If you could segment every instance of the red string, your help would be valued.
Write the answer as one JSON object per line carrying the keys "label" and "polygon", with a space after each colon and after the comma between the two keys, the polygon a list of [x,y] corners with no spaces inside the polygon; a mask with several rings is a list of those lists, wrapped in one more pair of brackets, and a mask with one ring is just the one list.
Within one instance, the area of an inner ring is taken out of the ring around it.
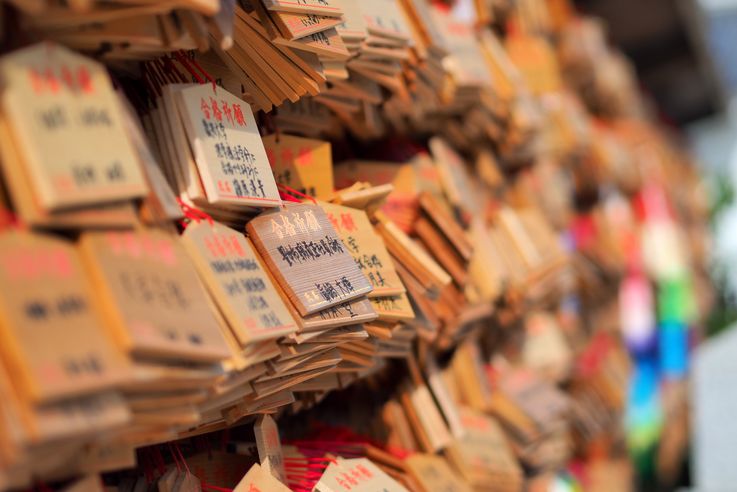
{"label": "red string", "polygon": [[281,184],[277,184],[277,187],[281,190],[285,192],[294,194],[303,198],[311,200],[314,204],[318,204],[315,198],[311,196],[301,192],[293,188],[286,185]]}
{"label": "red string", "polygon": [[156,446],[155,448],[155,452],[154,454],[156,463],[160,473],[162,475],[166,472],[166,468],[165,463],[160,447]]}
{"label": "red string", "polygon": [[182,83],[186,83],[187,81],[186,77],[182,74],[173,62],[171,57],[164,57],[164,63],[167,70],[174,74],[178,81]]}
{"label": "red string", "polygon": [[191,62],[205,77],[208,80],[212,83],[213,87],[213,91],[216,91],[217,86],[215,80],[207,71],[203,69],[195,59],[192,59]]}
{"label": "red string", "polygon": [[154,466],[152,462],[152,457],[150,449],[144,449],[145,458],[142,463],[144,471],[144,475],[147,483],[149,484],[153,483],[154,477]]}
{"label": "red string", "polygon": [[213,490],[220,492],[233,492],[233,489],[225,488],[212,485],[203,482],[202,481],[201,486],[202,489]]}
{"label": "red string", "polygon": [[169,443],[169,446],[170,452],[173,458],[178,471],[181,471],[182,469],[178,459],[177,455],[174,451],[174,449],[172,443]]}
{"label": "red string", "polygon": [[185,56],[183,55],[184,54],[180,51],[174,53],[174,55],[179,62],[195,79],[200,84],[204,83],[204,81],[200,75],[196,73]]}
{"label": "red string", "polygon": [[179,222],[185,229],[189,221],[193,221],[198,223],[202,220],[206,220],[210,225],[214,225],[214,220],[210,215],[205,212],[190,206],[183,201],[177,197],[177,201],[185,217],[185,219]]}
{"label": "red string", "polygon": [[286,193],[279,190],[279,195],[281,199],[287,201],[297,203],[302,203],[300,200]]}
{"label": "red string", "polygon": [[185,468],[187,474],[191,474],[190,470],[186,461],[183,456],[178,444],[175,444],[174,447],[179,456],[180,459]]}
{"label": "red string", "polygon": [[20,221],[16,214],[9,210],[4,208],[0,208],[0,231],[9,228],[24,228],[24,224]]}

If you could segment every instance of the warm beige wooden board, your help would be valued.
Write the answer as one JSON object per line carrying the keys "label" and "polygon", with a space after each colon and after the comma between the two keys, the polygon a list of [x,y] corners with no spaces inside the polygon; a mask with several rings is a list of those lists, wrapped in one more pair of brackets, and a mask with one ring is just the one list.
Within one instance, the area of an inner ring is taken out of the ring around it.
{"label": "warm beige wooden board", "polygon": [[253,246],[243,234],[218,223],[201,222],[188,225],[182,236],[183,242],[209,291],[215,300],[241,345],[286,335],[297,330],[297,325],[267,274]]}
{"label": "warm beige wooden board", "polygon": [[355,263],[321,207],[314,204],[288,204],[284,208],[266,211],[246,224],[248,235],[293,304],[303,316],[368,294],[373,289]]}
{"label": "warm beige wooden board", "polygon": [[340,3],[335,0],[264,0],[264,4],[268,10],[302,13],[304,14],[309,13],[330,16],[342,16],[342,10]]}
{"label": "warm beige wooden board", "polygon": [[348,325],[358,323],[368,322],[377,319],[378,315],[369,299],[362,297],[335,305],[315,313],[297,319],[302,331],[309,331]]}
{"label": "warm beige wooden board", "polygon": [[300,38],[338,26],[342,21],[340,17],[329,17],[321,15],[311,14],[300,14],[285,12],[272,11],[271,14],[272,19],[283,36],[288,39],[292,40]]}
{"label": "warm beige wooden board", "polygon": [[127,136],[119,106],[106,70],[102,65],[63,47],[52,44],[41,43],[6,55],[0,61],[0,75],[3,80],[2,108],[7,117],[12,134],[18,143],[18,150],[23,156],[36,198],[43,209],[50,210],[128,199],[141,196],[146,193],[146,185],[133,148]]}
{"label": "warm beige wooden board", "polygon": [[308,195],[319,198],[325,198],[331,194],[334,188],[332,155],[330,143],[325,141],[305,138],[284,134],[274,134],[263,137],[263,143],[277,183],[290,187]]}
{"label": "warm beige wooden board", "polygon": [[251,108],[246,102],[221,88],[215,88],[210,84],[189,86],[177,92],[179,112],[184,123],[200,176],[209,201],[214,204],[268,207],[280,206],[281,202]]}
{"label": "warm beige wooden board", "polygon": [[392,260],[381,237],[375,232],[366,212],[354,208],[328,203],[320,204],[326,212],[329,219],[361,271],[371,283],[373,290],[368,297],[397,296],[402,294],[406,291],[397,274]]}
{"label": "warm beige wooden board", "polygon": [[252,492],[261,491],[284,492],[289,492],[290,489],[280,482],[257,463],[253,465],[240,482],[235,487],[234,492]]}
{"label": "warm beige wooden board", "polygon": [[453,471],[448,464],[442,457],[435,455],[418,453],[411,456],[406,460],[407,465],[412,476],[423,486],[425,490],[441,490],[445,492],[471,492],[473,489],[457,475]]}
{"label": "warm beige wooden board", "polygon": [[409,492],[406,488],[367,458],[357,458],[349,459],[339,458],[327,467],[313,489],[317,492],[328,492],[346,490],[358,492],[372,492],[376,491],[389,492]]}
{"label": "warm beige wooden board", "polygon": [[338,33],[343,39],[357,40],[361,40],[365,38],[367,34],[367,26],[359,5],[362,0],[340,0],[343,11],[343,22],[337,28]]}
{"label": "warm beige wooden board", "polygon": [[287,479],[278,428],[273,418],[268,415],[260,415],[254,425],[254,432],[260,461],[262,469],[269,472],[278,480],[285,484]]}
{"label": "warm beige wooden board", "polygon": [[95,285],[103,315],[119,343],[125,350],[138,355],[198,361],[217,361],[229,357],[230,351],[220,331],[220,327],[211,309],[211,303],[198,277],[197,272],[178,237],[154,230],[137,232],[87,232],[81,237],[80,245],[88,272]]}
{"label": "warm beige wooden board", "polygon": [[104,320],[98,317],[91,292],[92,286],[87,279],[77,252],[72,244],[54,237],[23,232],[6,231],[0,235],[0,282],[3,294],[0,300],[0,326],[3,341],[0,348],[4,360],[13,371],[15,382],[20,393],[34,401],[46,401],[88,393],[119,384],[129,377],[128,364],[123,353],[106,333],[103,327]]}
{"label": "warm beige wooden board", "polygon": [[350,57],[350,53],[346,48],[344,43],[334,27],[329,29],[294,40],[288,40],[284,38],[278,37],[272,40],[275,44],[285,46],[304,51],[311,52],[324,57],[342,60],[346,60]]}
{"label": "warm beige wooden board", "polygon": [[397,0],[374,0],[370,1],[358,1],[359,5],[368,29],[369,34],[407,41],[410,39],[411,32],[407,24],[407,20],[403,14]]}

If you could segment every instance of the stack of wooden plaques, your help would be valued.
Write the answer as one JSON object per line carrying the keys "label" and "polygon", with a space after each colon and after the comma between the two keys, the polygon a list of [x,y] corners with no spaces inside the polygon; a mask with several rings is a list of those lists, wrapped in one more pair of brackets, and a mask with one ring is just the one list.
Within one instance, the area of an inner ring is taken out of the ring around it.
{"label": "stack of wooden plaques", "polygon": [[[37,44],[4,57],[0,63],[4,86],[0,120],[0,136],[4,179],[17,215],[27,224],[59,228],[74,228],[102,226],[130,226],[136,222],[136,214],[131,200],[145,195],[148,191],[146,179],[139,165],[136,151],[127,137],[124,116],[119,107],[109,76],[102,65],[60,46]],[[81,143],[91,139],[100,143],[100,148],[92,148]]]}
{"label": "stack of wooden plaques", "polygon": [[83,262],[94,285],[99,310],[114,339],[132,361],[132,380],[124,387],[133,415],[132,427],[126,430],[125,437],[133,443],[174,437],[174,432],[199,423],[200,415],[196,408],[222,374],[221,362],[231,354],[193,264],[178,237],[155,231],[135,232],[87,232],[82,235],[79,245]]}
{"label": "stack of wooden plaques", "polygon": [[623,349],[610,334],[603,332],[593,338],[581,354],[578,374],[574,375],[571,396],[572,421],[577,439],[581,441],[583,449],[594,448],[604,440],[611,439],[611,429],[617,425],[613,420],[620,417],[626,402],[625,386],[620,386],[629,368],[629,361]]}
{"label": "stack of wooden plaques", "polygon": [[[343,242],[325,210],[316,203],[288,204],[284,209],[263,213],[248,223],[247,231],[270,270],[298,325],[296,332],[281,341],[281,356],[273,362],[270,373],[255,382],[257,393],[269,394],[311,379],[310,383],[295,387],[304,391],[336,388],[342,384],[336,373],[352,373],[374,368],[371,346],[365,347],[368,336],[361,324],[375,320],[377,315],[366,296],[373,291],[373,287],[351,255],[348,244]],[[311,378],[325,375],[321,380]]]}
{"label": "stack of wooden plaques", "polygon": [[523,479],[522,470],[514,455],[513,451],[501,426],[491,417],[481,412],[475,411],[469,408],[460,407],[460,420],[464,430],[464,435],[456,440],[446,451],[448,459],[475,490],[493,490],[516,491],[521,489]]}
{"label": "stack of wooden plaques", "polygon": [[297,331],[297,325],[273,282],[263,262],[250,241],[241,234],[216,222],[201,222],[188,225],[183,235],[184,243],[217,309],[225,337],[231,348],[232,356],[226,365],[227,377],[220,379],[214,387],[209,398],[200,402],[201,424],[212,425],[223,421],[232,407],[247,400],[247,408],[261,408],[265,402],[260,401],[251,382],[267,373],[269,368],[268,361],[280,355],[276,340]]}
{"label": "stack of wooden plaques", "polygon": [[[438,2],[427,0],[11,0],[0,7],[6,29],[0,68],[0,284],[0,490],[27,488],[83,476],[70,490],[99,490],[101,472],[108,484],[124,492],[141,491],[154,484],[161,490],[439,490],[531,490],[547,487],[572,456],[620,458],[628,365],[618,337],[616,289],[622,273],[640,265],[638,210],[645,184],[673,221],[687,270],[699,287],[705,278],[704,204],[696,174],[658,128],[646,118],[629,66],[606,44],[600,24],[575,17],[564,0]],[[683,422],[683,406],[674,405],[668,421]],[[663,452],[663,466],[671,471],[677,454]],[[683,435],[673,433],[671,442],[680,450]]]}
{"label": "stack of wooden plaques", "polygon": [[[160,159],[163,172],[180,201],[187,207],[197,207],[219,221],[242,228],[247,213],[254,213],[254,207],[275,207],[281,204],[280,196],[259,134],[251,107],[240,98],[213,84],[172,83],[182,74],[170,59],[168,67],[160,70],[161,78],[167,71],[169,79],[155,79],[154,64],[149,64],[145,73],[149,76],[151,94],[153,103],[143,118],[143,125],[148,131],[156,154]],[[184,57],[180,57],[181,64],[192,69]]]}
{"label": "stack of wooden plaques", "polygon": [[494,393],[491,399],[491,411],[501,422],[509,432],[516,454],[525,465],[536,470],[556,470],[569,459],[572,447],[569,438],[569,425],[568,418],[569,400],[563,392],[553,385],[541,379],[532,372],[525,369],[514,369],[509,373],[500,376],[498,391]]}
{"label": "stack of wooden plaques", "polygon": [[67,4],[42,0],[12,2],[24,13],[23,28],[33,32],[42,32],[44,38],[58,41],[79,50],[100,53],[107,58],[124,60],[148,58],[163,53],[184,49],[196,49],[205,50],[209,48],[208,28],[218,33],[219,38],[227,37],[232,28],[228,29],[227,12],[222,12],[221,4],[233,6],[231,2],[220,2],[216,0],[159,2],[147,1],[142,2],[114,1],[96,2],[92,0],[75,1]]}
{"label": "stack of wooden plaques", "polygon": [[[0,408],[2,433],[0,439],[0,482],[3,487],[22,487],[38,476],[58,476],[67,473],[70,466],[76,470],[95,454],[86,456],[85,447],[104,440],[104,436],[120,431],[131,419],[131,413],[118,389],[132,378],[130,365],[122,350],[107,333],[104,320],[96,310],[93,293],[96,286],[86,274],[79,254],[70,242],[49,236],[24,232],[7,232],[1,236],[2,264],[0,278],[3,284],[1,331],[3,338],[0,371],[0,388],[3,398]],[[131,464],[131,450],[125,464]]]}

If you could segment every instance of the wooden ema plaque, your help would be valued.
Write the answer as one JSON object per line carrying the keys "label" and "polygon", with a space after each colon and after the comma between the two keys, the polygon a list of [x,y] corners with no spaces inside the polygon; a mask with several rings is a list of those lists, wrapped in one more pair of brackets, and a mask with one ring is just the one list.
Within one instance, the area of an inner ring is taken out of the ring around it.
{"label": "wooden ema plaque", "polygon": [[247,231],[257,249],[299,313],[304,316],[367,294],[373,289],[354,261],[321,207],[313,204],[290,204],[281,209],[265,212],[247,223]]}
{"label": "wooden ema plaque", "polygon": [[251,108],[246,102],[221,88],[215,89],[210,83],[183,88],[177,95],[179,109],[209,203],[242,206],[273,207],[281,204],[278,192]]}
{"label": "wooden ema plaque", "polygon": [[483,468],[489,472],[506,473],[521,478],[521,471],[508,441],[499,423],[489,416],[485,414],[463,406],[460,410],[461,419],[465,434],[463,438],[458,440],[457,444],[461,455],[461,460],[465,465],[470,467],[474,466]]}
{"label": "wooden ema plaque", "polygon": [[67,242],[47,236],[18,232],[5,232],[0,237],[0,283],[3,287],[3,294],[0,300],[0,331],[3,340],[0,351],[12,372],[19,391],[32,401],[41,402],[93,392],[122,382],[128,376],[127,363],[123,354],[106,335],[93,306],[91,290],[75,248]]}
{"label": "wooden ema plaque", "polygon": [[323,31],[337,26],[342,23],[341,17],[330,17],[313,14],[300,14],[284,12],[271,11],[271,18],[281,34],[288,40],[293,40]]}
{"label": "wooden ema plaque", "polygon": [[343,12],[339,2],[335,0],[301,0],[297,1],[281,0],[264,0],[264,5],[268,10],[288,12],[292,12],[302,14],[312,14],[335,17],[340,17]]}
{"label": "wooden ema plaque", "polygon": [[288,186],[308,195],[320,198],[326,198],[332,193],[334,188],[331,146],[329,142],[282,134],[278,136],[272,135],[263,137],[263,143],[277,183]]}
{"label": "wooden ema plaque", "polygon": [[0,62],[0,75],[3,80],[2,108],[7,117],[11,131],[27,166],[26,171],[33,185],[34,193],[42,208],[49,210],[123,200],[143,196],[146,192],[146,185],[133,148],[126,134],[120,108],[105,68],[100,64],[60,46],[42,43],[5,55]]}
{"label": "wooden ema plaque", "polygon": [[119,343],[128,351],[136,355],[206,362],[218,361],[229,357],[230,351],[220,331],[220,327],[211,310],[211,303],[199,280],[194,266],[177,237],[157,231],[136,232],[93,232],[83,234],[80,243],[89,273],[93,279],[104,311]]}
{"label": "wooden ema plaque", "polygon": [[341,0],[341,6],[343,10],[343,22],[336,28],[339,35],[345,40],[362,41],[367,35],[367,26],[359,5],[359,0]]}
{"label": "wooden ema plaque", "polygon": [[441,490],[445,492],[472,492],[471,487],[457,475],[452,470],[445,459],[437,455],[416,453],[409,457],[406,461],[406,465],[412,475],[422,486],[424,490]]}
{"label": "wooden ema plaque", "polygon": [[273,418],[268,415],[262,415],[258,417],[254,426],[254,433],[262,469],[269,471],[276,479],[285,484],[287,480],[281,444],[277,426]]}
{"label": "wooden ema plaque", "polygon": [[257,463],[252,466],[248,472],[232,491],[236,492],[290,492],[290,489],[276,479],[267,471]]}
{"label": "wooden ema plaque", "polygon": [[315,313],[302,317],[298,321],[300,325],[301,331],[308,331],[319,330],[352,324],[372,321],[378,318],[377,312],[372,308],[372,304],[369,299],[364,298],[360,298],[349,301],[346,301]]}
{"label": "wooden ema plaque", "polygon": [[349,459],[339,458],[328,465],[318,483],[314,486],[313,491],[318,492],[408,492],[407,489],[367,458],[357,458]]}
{"label": "wooden ema plaque", "polygon": [[328,218],[361,271],[371,283],[373,289],[368,297],[394,296],[403,294],[406,290],[398,277],[392,260],[381,238],[375,231],[367,215],[363,210],[327,203],[321,205],[327,214]]}
{"label": "wooden ema plaque", "polygon": [[407,20],[398,4],[397,0],[376,0],[369,2],[359,1],[360,8],[367,26],[369,34],[409,42],[411,34],[411,31],[407,24]]}
{"label": "wooden ema plaque", "polygon": [[382,320],[389,321],[408,321],[415,318],[415,314],[407,294],[401,294],[396,296],[391,296],[373,297],[369,299],[373,308]]}
{"label": "wooden ema plaque", "polygon": [[284,302],[276,290],[250,241],[241,233],[217,223],[210,224],[203,222],[190,224],[182,235],[183,243],[193,259],[196,267],[209,291],[214,298],[240,344],[244,346],[250,343],[283,336],[296,331],[297,327]]}

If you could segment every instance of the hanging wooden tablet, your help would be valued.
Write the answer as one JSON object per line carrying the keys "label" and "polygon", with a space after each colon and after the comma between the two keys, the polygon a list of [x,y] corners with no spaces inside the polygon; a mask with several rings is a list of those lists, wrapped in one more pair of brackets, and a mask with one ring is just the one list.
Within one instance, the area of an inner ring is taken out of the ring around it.
{"label": "hanging wooden tablet", "polygon": [[417,453],[407,458],[406,465],[414,478],[420,483],[424,490],[429,491],[441,490],[445,492],[471,492],[473,489],[453,471],[445,460],[441,457],[436,455]]}
{"label": "hanging wooden tablet", "polygon": [[337,17],[341,16],[343,12],[339,2],[332,0],[302,0],[298,2],[283,0],[263,0],[265,7],[269,10],[289,12],[293,12],[303,14],[312,14]]}
{"label": "hanging wooden tablet", "polygon": [[[130,422],[131,415],[125,401],[119,393],[114,391],[106,391],[55,403],[42,405],[33,408],[30,423],[32,442],[39,443],[69,440],[69,442],[89,440],[103,432],[120,429],[126,424]],[[44,462],[38,464],[44,467]]]}
{"label": "hanging wooden tablet", "polygon": [[127,361],[120,350],[106,334],[94,308],[91,289],[74,246],[64,241],[47,236],[7,230],[0,235],[0,282],[4,286],[0,306],[0,328],[3,333],[2,353],[4,361],[12,368],[14,380],[21,394],[34,401],[46,401],[88,393],[117,385],[130,378]]}
{"label": "hanging wooden tablet", "polygon": [[318,198],[326,199],[334,190],[331,146],[329,142],[288,135],[282,133],[278,135],[274,134],[263,137],[263,143],[277,183],[291,187],[302,193]]}
{"label": "hanging wooden tablet", "polygon": [[525,330],[525,339],[521,355],[522,361],[525,366],[534,370],[548,379],[555,382],[567,379],[571,371],[573,360],[572,350],[561,328],[553,315],[543,311],[534,311],[527,314],[524,324]]}
{"label": "hanging wooden tablet", "polygon": [[256,462],[249,470],[240,482],[234,487],[234,492],[255,492],[259,491],[288,492],[291,490],[281,482],[272,476],[269,472],[265,470]]}
{"label": "hanging wooden tablet", "polygon": [[467,220],[464,215],[480,209],[476,202],[470,180],[470,176],[463,160],[449,144],[440,137],[433,137],[429,143],[432,154],[439,172],[441,183],[448,200],[455,209],[455,213],[461,213],[461,220]]}
{"label": "hanging wooden tablet", "polygon": [[190,224],[182,235],[183,242],[204,282],[215,300],[240,344],[244,346],[250,343],[284,336],[297,330],[297,326],[280,296],[275,289],[252,245],[243,234],[217,223],[200,222]]}
{"label": "hanging wooden tablet", "polygon": [[367,27],[359,5],[360,0],[341,0],[341,6],[343,10],[343,23],[337,27],[338,34],[345,40],[361,40],[365,38],[367,34]]}
{"label": "hanging wooden tablet", "polygon": [[250,106],[239,98],[220,88],[216,89],[210,83],[183,88],[178,94],[179,109],[209,202],[215,204],[267,207],[279,206],[281,201]]}
{"label": "hanging wooden tablet", "polygon": [[460,439],[466,434],[462,424],[459,411],[459,407],[456,402],[451,397],[447,387],[433,355],[429,355],[426,360],[426,377],[429,388],[438,404],[439,409],[448,425],[449,430],[455,439]]}
{"label": "hanging wooden tablet", "polygon": [[355,263],[321,207],[313,204],[288,204],[282,209],[264,212],[246,224],[248,233],[262,257],[299,312],[304,316],[370,293],[372,288]]}
{"label": "hanging wooden tablet", "polygon": [[452,446],[451,455],[457,453],[453,462],[463,474],[475,485],[479,484],[478,478],[492,479],[501,485],[506,484],[509,490],[519,490],[523,477],[522,470],[514,455],[508,439],[498,422],[486,414],[464,407],[461,410],[461,418],[465,431],[465,436]]}
{"label": "hanging wooden tablet", "polygon": [[357,458],[349,459],[339,458],[330,463],[313,489],[316,492],[329,492],[347,490],[358,492],[372,492],[376,491],[389,492],[408,492],[407,489],[367,458]]}
{"label": "hanging wooden tablet", "polygon": [[183,214],[174,194],[161,169],[146,137],[134,110],[120,93],[119,98],[123,113],[124,123],[130,139],[136,151],[140,163],[148,184],[149,192],[144,202],[148,209],[150,222],[165,220],[178,220],[182,218]]}
{"label": "hanging wooden tablet", "polygon": [[89,274],[95,283],[102,309],[117,340],[126,350],[136,355],[208,362],[228,358],[230,352],[211,309],[211,305],[197,275],[197,271],[177,237],[155,231],[127,232],[84,233],[80,245]]}
{"label": "hanging wooden tablet", "polygon": [[343,20],[339,17],[327,17],[322,15],[310,14],[300,14],[285,12],[271,11],[271,18],[282,35],[287,39],[294,40],[338,26]]}
{"label": "hanging wooden tablet", "polygon": [[254,432],[260,461],[263,469],[269,472],[282,483],[286,483],[286,475],[278,428],[273,419],[268,415],[263,415],[259,417],[254,425]]}
{"label": "hanging wooden tablet", "polygon": [[17,215],[25,223],[40,227],[70,229],[98,227],[132,227],[138,224],[138,218],[132,203],[128,202],[101,204],[93,208],[78,208],[54,212],[50,212],[42,208],[35,196],[35,192],[21,154],[17,146],[17,142],[13,137],[6,117],[0,113],[0,157],[4,178]]}
{"label": "hanging wooden tablet", "polygon": [[368,29],[369,34],[405,41],[409,41],[411,34],[405,18],[397,1],[395,0],[378,0],[370,2],[358,2]]}
{"label": "hanging wooden tablet", "polygon": [[27,167],[27,172],[33,184],[34,194],[43,208],[49,210],[129,199],[141,196],[146,193],[146,185],[125,129],[116,98],[106,71],[102,65],[60,46],[43,43],[4,56],[0,61],[0,75],[3,81],[2,107]]}
{"label": "hanging wooden tablet", "polygon": [[373,297],[369,299],[373,308],[379,316],[380,320],[391,321],[408,321],[415,318],[415,314],[411,304],[406,294],[402,294],[395,296]]}
{"label": "hanging wooden tablet", "polygon": [[329,29],[319,32],[294,40],[289,40],[281,37],[277,37],[272,40],[275,44],[310,52],[330,59],[343,60],[347,60],[351,56],[350,52],[346,49],[345,45],[335,28],[329,28]]}
{"label": "hanging wooden tablet", "polygon": [[520,369],[509,373],[506,377],[501,379],[500,384],[502,391],[510,397],[521,410],[541,428],[549,428],[556,425],[565,415],[569,407],[569,398],[555,385],[544,380],[536,374],[528,370]]}
{"label": "hanging wooden tablet", "polygon": [[417,279],[424,288],[437,292],[452,282],[451,276],[419,245],[402,231],[381,212],[376,212],[375,217],[378,221],[376,230],[384,240],[388,251]]}
{"label": "hanging wooden tablet", "polygon": [[333,204],[325,203],[322,207],[361,271],[371,283],[373,289],[368,297],[395,296],[402,294],[406,291],[397,274],[390,256],[381,237],[374,230],[369,218],[363,210]]}
{"label": "hanging wooden tablet", "polygon": [[562,85],[560,71],[554,49],[546,39],[519,32],[506,38],[505,47],[508,57],[519,70],[527,83],[528,87],[536,94],[541,94],[558,90]]}
{"label": "hanging wooden tablet", "polygon": [[315,313],[302,317],[297,320],[300,326],[300,331],[312,331],[312,330],[329,328],[373,321],[378,318],[378,315],[372,307],[371,299],[362,297],[357,299],[346,301]]}
{"label": "hanging wooden tablet", "polygon": [[448,446],[452,439],[448,428],[427,386],[423,383],[417,384],[407,384],[405,389],[407,398],[402,401],[404,406],[411,405],[411,410],[405,409],[410,413],[414,413],[416,416],[412,423],[416,427],[415,431],[423,433],[427,440],[424,445],[427,452],[437,452]]}
{"label": "hanging wooden tablet", "polygon": [[426,191],[419,195],[419,202],[422,209],[442,232],[446,239],[450,242],[465,261],[469,261],[473,252],[473,247],[468,238],[465,231],[450,214],[448,208],[434,195]]}
{"label": "hanging wooden tablet", "polygon": [[290,338],[297,337],[330,328],[358,323],[368,322],[377,319],[378,315],[367,298],[363,297],[352,299],[311,314],[302,316],[292,302],[286,292],[269,269],[265,269],[275,288],[284,301],[291,314],[299,326],[299,334],[291,334]]}

